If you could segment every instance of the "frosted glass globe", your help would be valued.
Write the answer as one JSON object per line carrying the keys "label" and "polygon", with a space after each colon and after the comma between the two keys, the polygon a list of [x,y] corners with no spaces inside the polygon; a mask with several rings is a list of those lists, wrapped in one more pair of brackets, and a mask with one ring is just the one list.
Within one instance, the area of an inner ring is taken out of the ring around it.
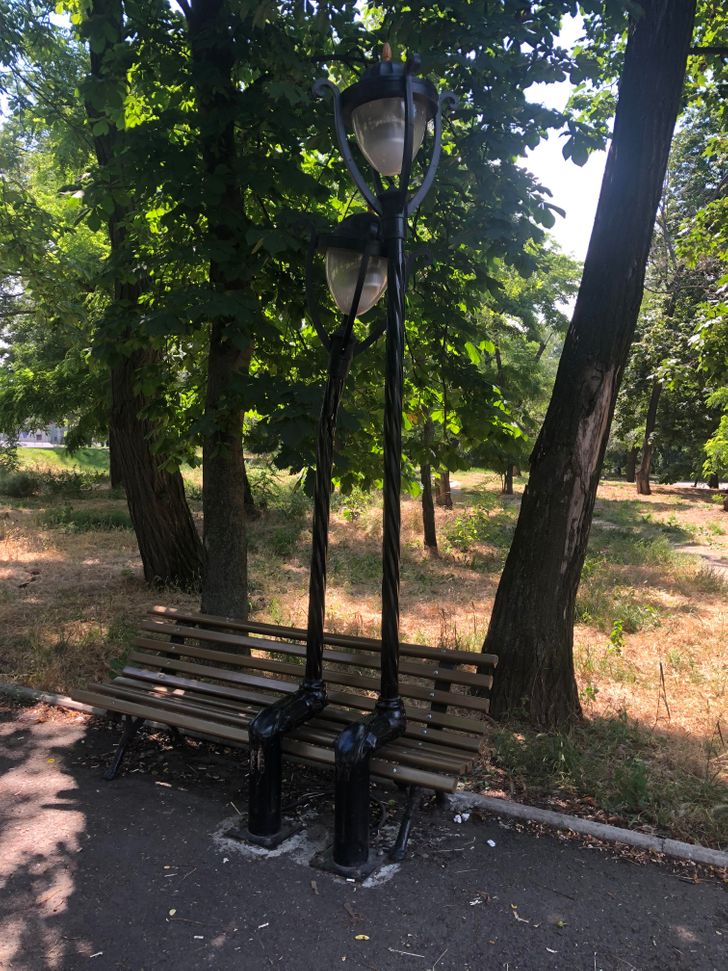
{"label": "frosted glass globe", "polygon": [[[383,176],[395,176],[401,173],[404,151],[405,113],[405,98],[392,97],[373,100],[363,103],[352,111],[352,123],[357,142],[363,154],[373,167]],[[414,159],[423,141],[428,118],[426,99],[414,97],[414,107],[412,157]]]}
{"label": "frosted glass globe", "polygon": [[[330,247],[326,253],[326,275],[329,288],[338,307],[344,314],[349,314],[354,300],[356,286],[363,254],[354,250],[335,247]],[[361,316],[374,306],[383,294],[387,284],[387,260],[381,256],[370,256],[357,309],[356,316]]]}

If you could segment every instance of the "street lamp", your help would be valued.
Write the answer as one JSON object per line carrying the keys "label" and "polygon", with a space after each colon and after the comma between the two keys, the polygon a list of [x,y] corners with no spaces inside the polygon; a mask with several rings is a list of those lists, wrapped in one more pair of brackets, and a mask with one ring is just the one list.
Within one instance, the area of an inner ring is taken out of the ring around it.
{"label": "street lamp", "polygon": [[[405,241],[408,217],[417,209],[433,183],[441,151],[441,109],[444,101],[455,101],[450,94],[439,97],[433,84],[417,75],[420,59],[414,55],[405,62],[393,61],[389,44],[384,45],[382,60],[342,93],[326,78],[315,83],[314,92],[321,95],[328,91],[333,97],[335,131],[340,151],[356,187],[371,210],[379,216],[382,248],[387,260],[386,292],[387,300],[384,431],[384,482],[381,671],[380,696],[373,714],[346,728],[337,738],[335,756],[335,828],[332,866],[341,873],[361,875],[369,865],[369,756],[406,731],[406,716],[398,685],[402,386],[406,273]],[[340,307],[338,293],[348,299],[355,270],[355,259],[331,255],[341,272],[328,275],[332,292]],[[423,143],[426,127],[431,120],[434,128],[431,156],[422,184],[410,194],[412,163]],[[366,181],[353,155],[348,133],[352,131],[360,150],[372,169],[374,191]],[[352,307],[357,303],[357,294],[352,294]]]}
{"label": "street lamp", "polygon": [[[268,848],[276,846],[291,835],[295,828],[283,823],[281,809],[282,741],[284,736],[322,711],[328,701],[322,669],[323,659],[327,553],[332,469],[337,415],[347,375],[354,355],[366,350],[384,332],[384,327],[376,324],[371,326],[367,337],[359,340],[354,335],[355,320],[369,311],[382,296],[387,285],[387,264],[379,217],[370,213],[357,213],[343,220],[332,233],[311,235],[306,270],[306,292],[309,315],[319,338],[329,353],[329,367],[318,427],[307,632],[305,674],[298,690],[262,709],[249,726],[249,808],[246,831],[234,830],[229,834]],[[319,249],[325,253],[327,280],[335,302],[344,315],[340,325],[332,334],[328,334],[321,321],[314,295],[314,256]]]}

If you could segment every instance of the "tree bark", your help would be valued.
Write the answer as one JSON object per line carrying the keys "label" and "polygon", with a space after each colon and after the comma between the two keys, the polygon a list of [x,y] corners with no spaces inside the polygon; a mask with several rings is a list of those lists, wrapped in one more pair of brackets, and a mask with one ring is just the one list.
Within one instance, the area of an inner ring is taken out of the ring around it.
{"label": "tree bark", "polygon": [[720,485],[720,479],[717,473],[713,473],[709,475],[707,482],[708,487],[712,489],[719,489]]}
{"label": "tree bark", "polygon": [[652,386],[648,408],[642,450],[642,459],[636,474],[637,493],[643,495],[651,495],[650,478],[651,466],[654,453],[654,432],[656,424],[657,411],[662,389],[662,384],[654,378]]}
{"label": "tree bark", "polygon": [[514,471],[514,466],[510,463],[505,469],[502,480],[502,494],[511,495],[514,493],[513,483]]}
{"label": "tree bark", "polygon": [[643,15],[630,24],[613,134],[595,220],[573,318],[565,342],[548,411],[532,455],[530,473],[513,540],[499,585],[483,650],[499,654],[490,707],[496,717],[523,712],[534,725],[547,729],[562,728],[582,715],[573,664],[573,630],[575,599],[586,550],[596,492],[617,394],[640,307],[649,248],[680,99],[695,10],[694,0],[642,0]]}
{"label": "tree bark", "polygon": [[[186,501],[181,473],[166,471],[164,457],[153,450],[157,429],[143,414],[147,401],[137,389],[137,376],[143,368],[158,365],[158,353],[139,344],[139,300],[146,281],[134,272],[126,225],[131,210],[115,202],[108,224],[112,260],[119,269],[114,280],[113,305],[116,329],[105,337],[110,366],[112,399],[110,421],[110,439],[112,476],[119,476],[125,488],[131,520],[135,531],[146,580],[191,589],[199,585],[202,561],[201,543]],[[111,119],[100,112],[94,93],[105,85],[119,83],[113,48],[125,38],[121,0],[94,0],[88,17],[103,22],[106,28],[105,41],[101,50],[90,49],[91,78],[86,108],[91,130],[101,120],[107,128],[103,134],[92,134],[95,153],[101,171],[114,165],[116,179],[123,159],[122,135]]]}
{"label": "tree bark", "polygon": [[633,484],[636,480],[636,467],[638,452],[638,448],[634,447],[628,450],[626,465],[626,481]]}
{"label": "tree bark", "polygon": [[119,489],[123,487],[123,471],[119,454],[119,450],[114,441],[114,429],[110,425],[108,438],[109,446],[109,461],[110,483],[112,489]]}
{"label": "tree bark", "polygon": [[[245,499],[245,470],[242,442],[242,403],[234,384],[249,363],[251,349],[243,350],[247,339],[235,317],[219,315],[211,321],[205,411],[210,430],[203,440],[203,501],[205,562],[201,609],[205,612],[241,618],[247,617],[247,557]],[[222,0],[191,0],[182,4],[187,20],[199,121],[199,135],[205,176],[218,187],[205,195],[208,238],[219,255],[210,260],[209,279],[214,289],[229,296],[247,289],[242,276],[247,254],[243,252],[244,230],[244,203],[238,176],[237,151],[235,141],[235,108],[238,92],[232,75],[236,58],[228,8]]]}
{"label": "tree bark", "polygon": [[453,503],[450,484],[450,476],[449,471],[445,470],[437,475],[435,482],[436,501],[439,506],[449,509],[453,509]]}
{"label": "tree bark", "polygon": [[424,546],[432,552],[438,552],[435,513],[433,498],[431,466],[429,459],[434,433],[432,420],[428,418],[425,423],[423,433],[423,441],[428,459],[422,463],[420,472],[422,487],[422,510]]}

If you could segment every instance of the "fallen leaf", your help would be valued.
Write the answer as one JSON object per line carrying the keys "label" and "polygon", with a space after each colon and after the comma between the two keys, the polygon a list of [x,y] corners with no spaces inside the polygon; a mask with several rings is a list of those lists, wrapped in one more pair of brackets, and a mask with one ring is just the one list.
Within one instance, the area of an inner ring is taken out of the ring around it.
{"label": "fallen leaf", "polygon": [[368,935],[362,934],[357,934],[359,935],[355,935],[355,940],[362,941],[367,941],[370,939]]}
{"label": "fallen leaf", "polygon": [[177,911],[174,908],[169,910],[169,916],[173,916],[175,915]]}

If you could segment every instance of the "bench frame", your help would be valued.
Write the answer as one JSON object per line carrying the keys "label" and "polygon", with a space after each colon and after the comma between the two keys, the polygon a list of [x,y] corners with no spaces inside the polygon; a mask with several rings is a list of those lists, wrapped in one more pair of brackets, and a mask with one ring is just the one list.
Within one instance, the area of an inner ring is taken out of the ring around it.
{"label": "bench frame", "polygon": [[[324,861],[339,873],[364,877],[380,859],[369,861],[369,776],[390,780],[408,793],[399,833],[389,852],[390,860],[403,860],[419,791],[430,789],[438,793],[454,791],[458,777],[475,759],[487,723],[480,717],[488,711],[488,693],[495,656],[408,644],[402,644],[401,685],[410,716],[396,739],[385,742],[371,731],[379,716],[379,702],[374,701],[378,680],[360,672],[364,667],[376,674],[381,664],[378,641],[365,638],[326,633],[323,655],[329,684],[325,707],[300,725],[278,733],[276,749],[264,748],[264,757],[277,759],[266,773],[251,774],[248,818],[234,833],[269,849],[288,838],[293,830],[280,816],[282,758],[287,757],[313,765],[334,763],[338,821],[334,838],[367,858],[352,865]],[[78,699],[124,716],[124,729],[105,779],[117,776],[129,745],[145,721],[162,722],[176,736],[182,731],[237,746],[248,744],[251,761],[256,757],[251,741],[253,726],[262,718],[268,720],[300,703],[301,691],[291,679],[302,668],[279,657],[301,661],[306,655],[304,630],[156,607],[142,626],[125,669],[112,681],[76,693]],[[252,788],[262,778],[267,779],[270,817],[278,814],[277,825],[271,833],[251,832],[250,815],[261,795]],[[354,747],[352,760],[344,749]],[[475,688],[483,697],[467,693]]]}

